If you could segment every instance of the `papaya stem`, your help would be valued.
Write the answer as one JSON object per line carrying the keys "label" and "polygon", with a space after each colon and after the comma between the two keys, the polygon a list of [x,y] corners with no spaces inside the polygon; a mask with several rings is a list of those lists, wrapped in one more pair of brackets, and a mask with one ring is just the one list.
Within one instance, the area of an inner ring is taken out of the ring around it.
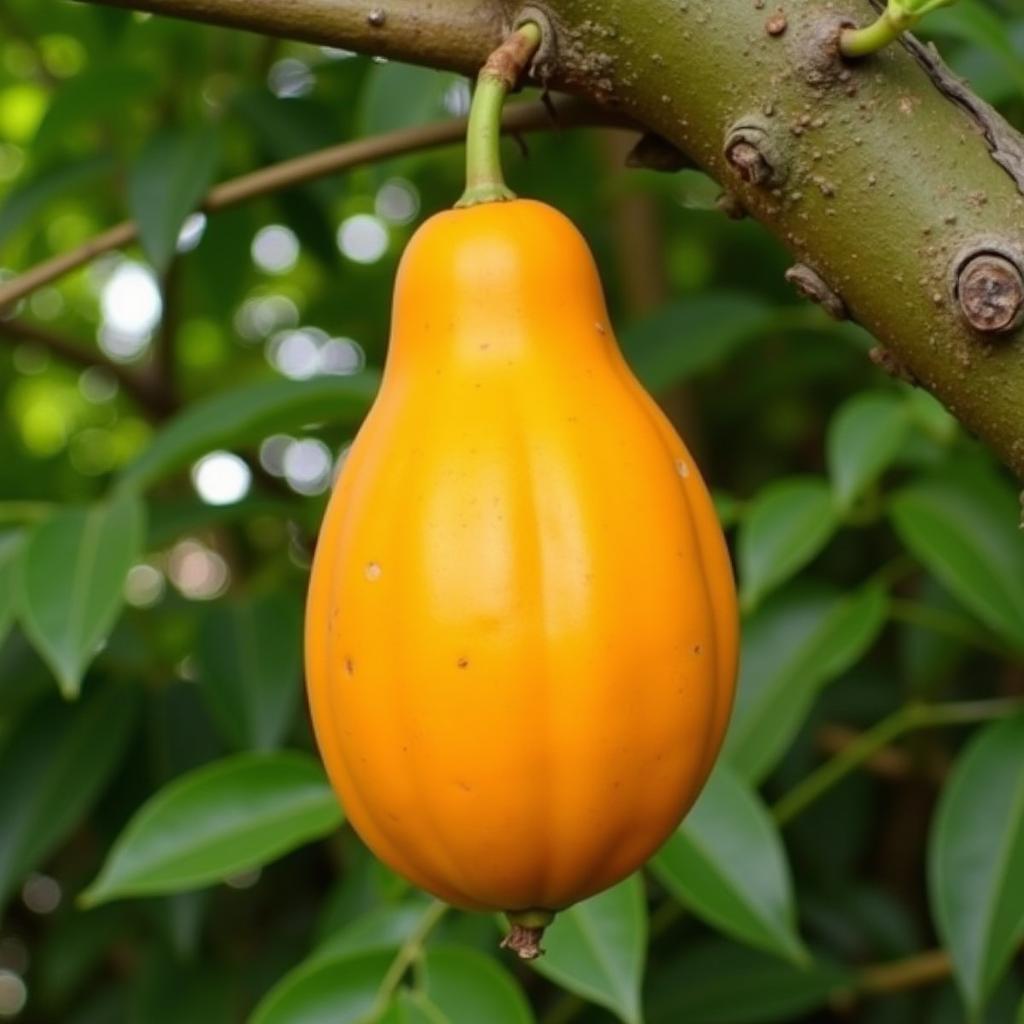
{"label": "papaya stem", "polygon": [[506,914],[510,924],[510,931],[500,944],[501,948],[512,949],[522,960],[533,960],[545,953],[540,944],[545,930],[554,919],[554,912],[542,910],[530,910],[518,912],[510,912]]}
{"label": "papaya stem", "polygon": [[490,56],[480,72],[470,111],[467,133],[467,182],[465,192],[455,206],[464,207],[484,203],[514,199],[515,195],[505,184],[500,155],[501,115],[506,96],[515,88],[522,74],[540,45],[542,34],[540,26],[533,22],[524,22]]}
{"label": "papaya stem", "polygon": [[937,8],[950,5],[955,0],[889,0],[886,8],[873,24],[860,28],[845,29],[840,35],[839,46],[841,54],[848,58],[861,58],[877,52],[887,46],[916,25],[924,15]]}

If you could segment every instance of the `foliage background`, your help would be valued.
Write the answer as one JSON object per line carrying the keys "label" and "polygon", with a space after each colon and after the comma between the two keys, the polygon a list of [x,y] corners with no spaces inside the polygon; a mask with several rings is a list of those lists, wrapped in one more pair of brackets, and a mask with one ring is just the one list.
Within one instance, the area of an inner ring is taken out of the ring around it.
{"label": "foliage background", "polygon": [[[630,140],[589,130],[531,136],[526,157],[508,143],[509,174],[518,190],[560,206],[594,245],[623,345],[637,371],[681,427],[716,493],[738,563],[745,613],[741,692],[723,763],[694,813],[643,876],[563,916],[536,971],[496,954],[497,921],[440,910],[374,863],[343,822],[314,757],[301,689],[300,619],[309,554],[331,470],[366,409],[384,355],[394,263],[418,221],[460,193],[459,147],[384,162],[180,226],[209,184],[303,152],[465,111],[467,85],[454,76],[123,12],[32,0],[6,0],[0,9],[0,260],[14,274],[130,215],[140,218],[144,246],[111,255],[39,292],[0,321],[0,899],[0,1016],[27,1022],[302,1021],[602,1022],[1018,1021],[1023,983],[1016,954],[1024,923],[1024,562],[1014,482],[925,394],[886,377],[865,358],[872,339],[796,301],[781,280],[788,260],[762,229],[717,212],[717,188],[696,171],[665,175],[621,169]],[[1024,124],[1024,16],[1011,0],[965,1],[932,17],[928,29],[957,70],[1020,127]]]}

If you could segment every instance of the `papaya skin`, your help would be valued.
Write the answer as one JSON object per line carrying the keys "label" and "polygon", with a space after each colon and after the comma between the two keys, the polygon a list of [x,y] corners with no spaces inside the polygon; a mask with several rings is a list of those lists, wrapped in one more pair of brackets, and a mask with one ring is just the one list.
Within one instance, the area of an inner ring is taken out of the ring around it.
{"label": "papaya skin", "polygon": [[639,868],[668,837],[697,797],[721,745],[732,701],[737,662],[737,606],[728,552],[705,486],[683,442],[631,374],[614,340],[595,264],[583,237],[562,214],[538,201],[512,200],[447,211],[428,220],[410,241],[398,271],[390,346],[381,391],[350,452],[328,506],[313,564],[307,611],[306,646],[308,690],[316,736],[329,775],[353,826],[380,859],[414,883],[459,908],[538,913],[557,911],[611,886]]}

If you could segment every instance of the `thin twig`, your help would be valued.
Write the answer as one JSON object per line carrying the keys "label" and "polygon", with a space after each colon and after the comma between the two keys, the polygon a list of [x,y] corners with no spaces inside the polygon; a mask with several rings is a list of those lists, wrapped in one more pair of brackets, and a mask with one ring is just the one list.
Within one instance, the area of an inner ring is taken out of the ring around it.
{"label": "thin twig", "polygon": [[948,978],[952,971],[952,963],[949,953],[942,949],[935,949],[894,962],[868,966],[861,971],[857,983],[857,991],[862,994],[887,994],[924,986]]}
{"label": "thin twig", "polygon": [[[466,118],[459,118],[404,129],[331,147],[258,170],[215,186],[200,206],[203,211],[210,213],[332,174],[385,159],[461,141],[466,131]],[[99,255],[126,246],[137,239],[137,225],[127,220],[107,230],[74,249],[43,262],[0,285],[0,311],[42,287],[88,263]],[[554,125],[547,108],[540,102],[520,103],[507,108],[503,121],[503,132],[522,132],[583,125],[601,126],[629,124],[622,117],[568,97],[557,104],[558,120]]]}
{"label": "thin twig", "polygon": [[806,777],[776,803],[773,809],[775,820],[781,825],[789,823],[849,774],[900,736],[915,729],[982,722],[1024,711],[1024,698],[1002,698],[989,700],[939,704],[909,704],[902,707],[862,734],[845,749]]}

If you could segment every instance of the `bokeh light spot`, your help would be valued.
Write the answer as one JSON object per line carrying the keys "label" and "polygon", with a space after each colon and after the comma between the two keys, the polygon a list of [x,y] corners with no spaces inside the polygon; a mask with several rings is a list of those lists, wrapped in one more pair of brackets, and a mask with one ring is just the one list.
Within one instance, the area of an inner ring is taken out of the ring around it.
{"label": "bokeh light spot", "polygon": [[247,464],[238,456],[230,452],[214,451],[203,457],[193,466],[192,473],[193,484],[201,500],[210,505],[219,506],[235,504],[246,496],[251,484],[251,472]]}

